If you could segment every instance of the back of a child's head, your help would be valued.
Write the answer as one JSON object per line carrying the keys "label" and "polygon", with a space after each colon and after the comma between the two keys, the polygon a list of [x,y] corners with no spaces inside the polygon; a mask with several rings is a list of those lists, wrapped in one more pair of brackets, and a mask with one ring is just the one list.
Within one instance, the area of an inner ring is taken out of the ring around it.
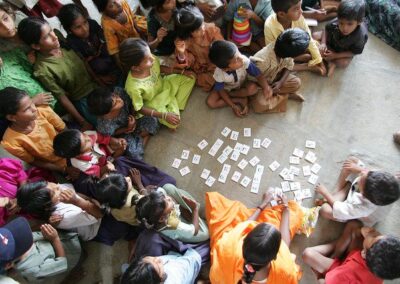
{"label": "back of a child's head", "polygon": [[274,51],[277,56],[281,58],[286,58],[290,57],[293,58],[305,53],[309,45],[310,39],[309,34],[305,31],[299,28],[294,28],[292,29],[288,29],[282,32],[278,37],[275,43]]}
{"label": "back of a child's head", "polygon": [[0,91],[0,115],[5,116],[10,115],[14,115],[19,111],[20,105],[20,101],[25,97],[29,95],[24,91],[13,87],[7,87],[1,90]]}
{"label": "back of a child's head", "polygon": [[143,261],[143,259],[138,260],[136,258],[129,266],[127,270],[123,274],[121,277],[121,284],[144,284],[142,283],[151,284],[158,284],[162,283],[162,280],[154,266],[149,262]]}
{"label": "back of a child's head", "polygon": [[70,32],[75,20],[80,16],[86,17],[80,7],[74,4],[67,4],[62,7],[57,15],[65,31]]}
{"label": "back of a child's head", "polygon": [[219,40],[212,42],[209,49],[209,58],[212,63],[218,67],[222,69],[226,68],[229,66],[230,62],[234,57],[238,50],[237,46],[233,43],[229,41],[222,40]]}
{"label": "back of a child's head", "polygon": [[41,38],[42,34],[42,27],[45,25],[49,25],[47,21],[41,18],[37,17],[29,17],[24,19],[19,23],[18,28],[18,34],[21,40],[25,42],[26,45],[38,44]]}
{"label": "back of a child's head", "polygon": [[359,22],[359,23],[363,21],[365,16],[365,4],[364,0],[342,0],[340,3],[337,11],[338,19],[344,19],[350,21],[354,21],[352,20]]}
{"label": "back of a child's head", "polygon": [[196,6],[186,6],[179,9],[175,12],[175,28],[177,35],[177,37],[184,40],[190,38],[193,32],[200,28],[203,24],[204,20],[204,16]]}
{"label": "back of a child's head", "polygon": [[108,4],[109,0],[93,0],[93,2],[100,13],[102,13],[106,8]]}
{"label": "back of a child's head", "polygon": [[115,173],[111,173],[106,177],[102,178],[96,185],[94,194],[96,199],[102,204],[107,204],[111,208],[121,208],[125,204],[127,195],[128,188],[128,184],[124,176],[120,174]]}
{"label": "back of a child's head", "polygon": [[65,158],[73,158],[77,156],[81,153],[81,131],[74,129],[66,129],[55,136],[53,143],[53,147],[55,155]]}
{"label": "back of a child's head", "polygon": [[393,175],[387,172],[381,171],[369,171],[366,180],[363,195],[369,200],[373,203],[380,206],[388,205],[398,200],[400,196],[400,189],[398,179]]}
{"label": "back of a child's head", "polygon": [[165,200],[165,196],[162,192],[156,191],[152,191],[149,195],[142,197],[138,202],[136,206],[136,210],[137,218],[145,227],[153,227],[159,225],[159,221],[162,216],[166,206]]}
{"label": "back of a child's head", "polygon": [[382,279],[392,280],[400,277],[400,240],[398,237],[390,236],[386,236],[376,241],[366,252],[366,262],[369,269],[377,276]]}
{"label": "back of a child's head", "polygon": [[18,206],[25,212],[37,218],[42,220],[47,221],[55,209],[52,203],[50,191],[47,188],[47,182],[41,181],[37,182],[27,183],[23,185],[18,189],[16,197]]}
{"label": "back of a child's head", "polygon": [[97,88],[91,92],[88,96],[87,102],[88,104],[89,112],[97,116],[102,116],[107,114],[111,111],[113,104],[113,93],[111,89],[107,88]]}
{"label": "back of a child's head", "polygon": [[129,70],[133,66],[139,66],[149,51],[149,47],[147,43],[143,40],[139,38],[128,38],[122,42],[119,48],[119,58],[125,69]]}
{"label": "back of a child's head", "polygon": [[277,14],[278,12],[282,12],[287,13],[290,8],[300,2],[300,0],[271,0],[271,4],[273,11]]}

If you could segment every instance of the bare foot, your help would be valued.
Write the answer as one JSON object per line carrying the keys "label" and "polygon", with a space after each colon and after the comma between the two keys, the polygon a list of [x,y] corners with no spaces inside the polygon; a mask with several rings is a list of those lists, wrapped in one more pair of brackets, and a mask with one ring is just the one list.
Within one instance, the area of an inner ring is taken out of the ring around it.
{"label": "bare foot", "polygon": [[248,101],[247,97],[245,98],[237,98],[235,102],[235,104],[240,106],[241,108],[241,114],[243,115],[247,115],[248,113]]}
{"label": "bare foot", "polygon": [[332,62],[328,62],[328,71],[327,76],[330,77],[332,76],[336,68],[336,64]]}

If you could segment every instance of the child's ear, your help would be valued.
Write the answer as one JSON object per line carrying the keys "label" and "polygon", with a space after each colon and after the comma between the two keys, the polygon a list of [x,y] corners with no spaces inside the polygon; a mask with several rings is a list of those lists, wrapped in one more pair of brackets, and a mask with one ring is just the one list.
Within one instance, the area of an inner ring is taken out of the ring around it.
{"label": "child's ear", "polygon": [[15,115],[8,114],[7,116],[6,114],[6,119],[10,121],[15,122],[16,120]]}
{"label": "child's ear", "polygon": [[286,17],[286,13],[282,11],[279,11],[277,14],[278,17],[285,18]]}

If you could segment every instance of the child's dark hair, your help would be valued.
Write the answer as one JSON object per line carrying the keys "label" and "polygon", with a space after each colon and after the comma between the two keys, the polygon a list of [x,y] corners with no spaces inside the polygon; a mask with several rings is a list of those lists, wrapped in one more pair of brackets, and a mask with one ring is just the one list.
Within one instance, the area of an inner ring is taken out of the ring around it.
{"label": "child's dark hair", "polygon": [[7,3],[0,3],[0,10],[4,11],[6,13],[10,16],[15,20],[15,10]]}
{"label": "child's dark hair", "polygon": [[392,236],[384,236],[384,238],[377,240],[366,252],[366,262],[369,269],[377,276],[382,279],[386,279],[390,280],[395,279],[400,277],[400,239],[396,237]]}
{"label": "child's dark hair", "polygon": [[97,116],[102,116],[109,113],[111,111],[113,104],[113,93],[111,89],[107,88],[97,88],[91,92],[88,96],[87,100],[89,112]]}
{"label": "child's dark hair", "polygon": [[99,201],[102,204],[107,204],[111,208],[121,208],[125,204],[127,195],[128,188],[128,184],[124,176],[120,174],[114,173],[110,173],[107,177],[103,178],[99,181],[97,183],[95,187],[94,195],[95,199]]}
{"label": "child's dark hair", "polygon": [[62,7],[57,15],[65,31],[70,32],[75,20],[80,16],[86,17],[84,13],[80,7],[74,4],[67,4]]}
{"label": "child's dark hair", "polygon": [[209,58],[211,62],[221,69],[226,68],[229,66],[230,62],[235,55],[238,50],[238,49],[235,44],[229,41],[222,40],[218,40],[213,42],[212,42],[209,49]]}
{"label": "child's dark hair", "polygon": [[141,5],[142,3],[143,8],[147,9],[155,7],[162,7],[162,5],[167,1],[165,0],[140,0]]}
{"label": "child's dark hair", "polygon": [[53,143],[53,147],[55,155],[64,158],[73,158],[77,156],[81,153],[81,134],[82,134],[79,130],[73,129],[66,129],[55,136]]}
{"label": "child's dark hair", "polygon": [[139,66],[142,61],[147,53],[149,49],[149,47],[147,43],[143,40],[138,38],[129,38],[125,40],[124,40],[120,46],[119,49],[119,57],[125,69],[129,70],[132,66]]}
{"label": "child's dark hair", "polygon": [[25,91],[12,87],[7,87],[1,90],[0,91],[0,115],[4,116],[9,115],[15,115],[19,110],[20,105],[20,101],[26,96],[28,96],[28,95]]}
{"label": "child's dark hair", "polygon": [[136,206],[136,211],[137,219],[147,228],[151,228],[155,227],[159,224],[159,220],[162,216],[166,206],[165,201],[165,196],[162,192],[156,191],[152,191],[149,195],[142,197],[138,202]]}
{"label": "child's dark hair", "polygon": [[273,11],[277,14],[278,12],[282,12],[287,13],[290,8],[300,2],[300,0],[271,0],[271,4]]}
{"label": "child's dark hair", "polygon": [[192,33],[201,27],[204,21],[204,16],[196,6],[186,6],[176,10],[174,17],[175,21],[175,28],[177,33],[177,37],[183,40],[190,38]]}
{"label": "child's dark hair", "polygon": [[254,277],[257,271],[268,265],[271,261],[275,259],[279,250],[280,245],[281,241],[281,233],[273,226],[269,224],[265,223],[260,223],[246,236],[243,243],[242,252],[244,260],[244,270],[243,274],[242,279],[245,283],[252,283]]}
{"label": "child's dark hair", "polygon": [[399,183],[396,177],[388,172],[378,171],[369,171],[366,178],[365,187],[363,194],[365,197],[373,203],[379,206],[389,205],[399,199],[400,193]]}
{"label": "child's dark hair", "polygon": [[106,8],[109,1],[110,0],[93,0],[93,2],[100,13],[102,13]]}
{"label": "child's dark hair", "polygon": [[42,31],[42,27],[47,24],[48,25],[49,25],[47,21],[41,18],[37,17],[29,17],[24,19],[19,23],[18,28],[18,34],[22,41],[24,41],[27,45],[38,44],[41,38]]}
{"label": "child's dark hair", "polygon": [[360,23],[364,20],[365,14],[365,2],[362,0],[342,0],[340,3],[337,11],[338,19],[343,19],[351,21],[354,20]]}
{"label": "child's dark hair", "polygon": [[281,58],[289,58],[287,57],[293,58],[305,53],[309,45],[310,39],[309,34],[305,31],[299,28],[294,28],[286,30],[279,35],[275,43],[274,51],[277,56]]}
{"label": "child's dark hair", "polygon": [[134,284],[140,284],[144,283],[149,284],[160,284],[162,280],[152,264],[151,264],[142,260],[135,260],[130,264],[128,268],[124,273],[121,278],[121,284],[127,284],[125,283]]}
{"label": "child's dark hair", "polygon": [[32,215],[37,218],[47,222],[55,209],[54,205],[52,204],[50,192],[47,186],[47,182],[42,181],[38,182],[27,183],[23,185],[18,189],[16,197],[18,206],[26,213]]}

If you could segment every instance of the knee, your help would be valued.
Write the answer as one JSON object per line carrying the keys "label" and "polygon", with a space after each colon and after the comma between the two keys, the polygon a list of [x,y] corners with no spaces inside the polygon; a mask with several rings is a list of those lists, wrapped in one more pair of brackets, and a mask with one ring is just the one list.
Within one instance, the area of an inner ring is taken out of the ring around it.
{"label": "knee", "polygon": [[207,96],[206,103],[208,107],[213,109],[216,108],[216,101],[215,97],[219,95],[216,92],[212,91],[208,97]]}
{"label": "knee", "polygon": [[249,95],[253,95],[257,94],[259,88],[258,85],[252,82],[250,82],[247,87],[247,92],[248,90]]}
{"label": "knee", "polygon": [[301,84],[301,80],[300,78],[296,76],[297,77],[293,78],[293,83],[296,88],[300,88]]}
{"label": "knee", "polygon": [[314,256],[314,252],[313,248],[309,247],[305,249],[302,254],[302,258],[304,262],[308,264],[313,257]]}
{"label": "knee", "polygon": [[335,63],[337,67],[341,68],[345,68],[349,65],[352,60],[352,58],[348,58],[344,59],[339,59],[335,60]]}
{"label": "knee", "polygon": [[320,210],[319,213],[323,218],[328,219],[333,219],[332,212],[332,207],[328,204],[326,203],[322,205]]}

